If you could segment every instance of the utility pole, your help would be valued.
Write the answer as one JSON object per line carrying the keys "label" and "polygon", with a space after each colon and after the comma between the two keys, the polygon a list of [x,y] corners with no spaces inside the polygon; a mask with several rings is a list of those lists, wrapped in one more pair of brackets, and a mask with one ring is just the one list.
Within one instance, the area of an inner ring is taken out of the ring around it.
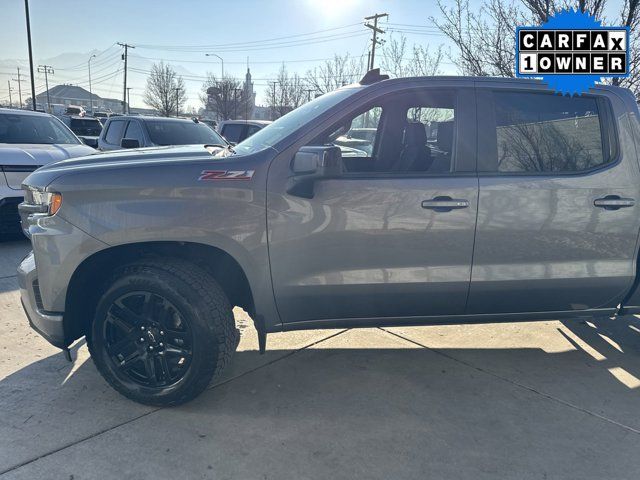
{"label": "utility pole", "polygon": [[124,53],[122,54],[122,58],[124,61],[124,81],[122,109],[122,113],[125,114],[127,113],[127,72],[128,52],[128,48],[135,48],[135,47],[126,43],[122,43],[118,42],[117,44],[124,48]]}
{"label": "utility pole", "polygon": [[[48,84],[48,76],[49,74],[53,75],[55,73],[53,68],[49,65],[39,65],[37,70],[39,73],[43,73],[45,74],[45,78],[47,98],[47,107],[48,113],[51,113],[50,98],[50,96]],[[34,96],[34,100],[35,102],[35,98]]]}
{"label": "utility pole", "polygon": [[275,120],[276,102],[277,102],[276,95],[276,85],[280,82],[274,81],[267,82],[271,84],[272,84],[273,89],[272,90],[272,111],[271,120]]}
{"label": "utility pole", "polygon": [[133,88],[131,87],[127,87],[127,113],[130,114],[130,104],[131,106],[130,99],[130,90]]}
{"label": "utility pole", "polygon": [[388,14],[384,13],[385,14],[377,14],[364,18],[368,21],[373,20],[373,26],[369,23],[365,23],[365,27],[372,29],[372,45],[371,50],[370,61],[368,66],[368,70],[374,69],[375,55],[375,50],[377,45],[381,45],[385,42],[377,39],[377,34],[383,34],[386,32],[378,27],[378,19],[384,17],[388,17]]}
{"label": "utility pole", "polygon": [[30,22],[29,9],[28,0],[25,0],[25,5],[26,23],[28,42],[28,47],[30,70],[30,75],[32,98],[32,108],[35,112],[37,108],[36,96],[35,91],[35,84],[34,71],[32,49],[31,35]]}
{"label": "utility pole", "polygon": [[242,89],[238,88],[234,88],[234,119],[237,119],[237,94],[238,92],[242,92]]}
{"label": "utility pole", "polygon": [[311,93],[316,91],[314,90],[316,89],[304,89],[305,92],[307,92],[307,96],[308,100],[306,101],[310,101],[311,99]]}
{"label": "utility pole", "polygon": [[97,56],[94,54],[89,58],[88,63],[89,86],[89,90],[90,96],[89,95],[90,102],[90,107],[91,115],[93,115],[93,100],[92,96],[91,75],[91,70],[90,66],[91,64],[91,60]]}
{"label": "utility pole", "polygon": [[21,83],[22,81],[20,71],[20,67],[17,67],[17,78],[15,79],[11,79],[16,82],[17,82],[18,86],[19,98],[19,108],[22,109],[22,104]]}
{"label": "utility pole", "polygon": [[180,117],[179,116],[179,96],[180,88],[174,88],[174,89],[176,93],[175,99],[176,103],[176,118]]}
{"label": "utility pole", "polygon": [[12,108],[12,102],[11,91],[11,87],[10,80],[7,80],[8,87],[9,93],[9,98],[10,108]]}

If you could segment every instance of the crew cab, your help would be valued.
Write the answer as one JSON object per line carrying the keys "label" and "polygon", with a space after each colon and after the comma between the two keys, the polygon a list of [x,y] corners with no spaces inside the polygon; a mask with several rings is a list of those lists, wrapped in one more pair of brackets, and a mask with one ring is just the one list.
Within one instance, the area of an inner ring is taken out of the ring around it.
{"label": "crew cab", "polygon": [[[260,351],[264,351],[268,332],[323,328],[575,319],[640,312],[638,272],[640,175],[638,107],[627,89],[602,85],[576,97],[560,96],[538,81],[488,78],[440,77],[388,79],[372,70],[361,81],[312,100],[233,147],[182,147],[126,151],[59,162],[34,171],[24,182],[26,196],[21,211],[35,250],[18,267],[22,301],[33,328],[63,350],[84,335],[98,370],[113,387],[130,399],[153,405],[174,405],[194,398],[229,361],[239,339],[231,308],[239,305],[249,313],[257,327]],[[335,142],[349,131],[372,132],[376,131],[363,155],[344,157]]]}

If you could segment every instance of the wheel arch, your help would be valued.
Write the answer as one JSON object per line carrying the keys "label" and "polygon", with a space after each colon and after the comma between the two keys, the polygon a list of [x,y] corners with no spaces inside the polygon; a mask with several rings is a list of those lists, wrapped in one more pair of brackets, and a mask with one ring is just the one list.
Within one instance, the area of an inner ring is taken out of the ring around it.
{"label": "wheel arch", "polygon": [[254,290],[251,285],[246,266],[241,265],[238,259],[223,249],[210,245],[192,242],[176,241],[150,241],[124,244],[110,247],[99,251],[86,258],[75,270],[68,284],[65,303],[64,328],[67,345],[85,335],[93,317],[96,304],[104,289],[104,285],[116,269],[123,265],[145,258],[171,257],[189,261],[210,273],[219,283],[233,306],[242,307],[255,321],[256,313]]}

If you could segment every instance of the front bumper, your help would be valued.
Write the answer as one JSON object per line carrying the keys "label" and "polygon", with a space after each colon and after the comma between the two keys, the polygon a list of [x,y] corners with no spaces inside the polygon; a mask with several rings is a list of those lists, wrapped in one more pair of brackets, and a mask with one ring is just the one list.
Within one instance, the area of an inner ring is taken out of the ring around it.
{"label": "front bumper", "polygon": [[[18,205],[22,200],[22,196],[18,197],[15,196],[9,197],[0,198],[0,239],[3,239],[5,235],[13,235],[21,232],[20,219],[18,211]],[[15,195],[15,191],[11,194]]]}
{"label": "front bumper", "polygon": [[61,348],[66,348],[67,344],[64,332],[63,317],[62,313],[44,311],[39,288],[37,272],[34,255],[31,251],[23,260],[18,268],[17,276],[20,290],[22,305],[30,323],[31,327],[35,330],[54,346]]}

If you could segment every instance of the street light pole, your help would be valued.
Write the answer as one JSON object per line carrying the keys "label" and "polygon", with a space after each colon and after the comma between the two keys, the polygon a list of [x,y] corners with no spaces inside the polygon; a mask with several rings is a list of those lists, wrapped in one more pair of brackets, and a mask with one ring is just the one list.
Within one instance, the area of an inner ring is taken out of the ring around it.
{"label": "street light pole", "polygon": [[26,27],[27,28],[28,46],[29,59],[30,71],[31,89],[32,95],[32,108],[35,112],[37,109],[36,97],[35,90],[35,82],[33,60],[32,49],[31,34],[30,21],[28,0],[25,0]]}
{"label": "street light pole", "polygon": [[89,83],[90,103],[90,107],[91,115],[93,115],[93,100],[92,96],[91,75],[91,70],[90,66],[91,64],[91,60],[96,57],[95,53],[93,56],[92,54],[88,61],[88,67]]}
{"label": "street light pole", "polygon": [[225,79],[224,78],[224,62],[223,58],[218,55],[214,53],[206,53],[205,56],[214,56],[218,58],[221,62],[221,80]]}

